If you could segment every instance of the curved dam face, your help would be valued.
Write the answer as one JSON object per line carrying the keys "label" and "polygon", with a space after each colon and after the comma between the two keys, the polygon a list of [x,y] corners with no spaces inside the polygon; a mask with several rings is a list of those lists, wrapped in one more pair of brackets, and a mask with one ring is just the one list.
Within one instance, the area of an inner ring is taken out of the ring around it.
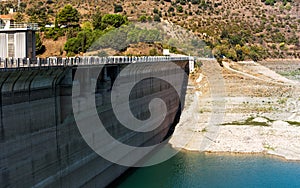
{"label": "curved dam face", "polygon": [[[172,86],[162,80],[150,76],[149,63],[135,63],[129,72],[122,72],[129,64],[106,64],[96,79],[91,80],[85,75],[79,75],[80,80],[76,80],[75,76],[78,66],[64,66],[32,68],[20,68],[4,70],[0,74],[0,142],[0,187],[105,187],[129,168],[113,163],[101,157],[86,143],[78,129],[74,116],[72,102],[72,88],[75,83],[80,84],[78,95],[82,100],[75,104],[78,110],[89,112],[86,106],[87,95],[83,92],[89,89],[93,89],[95,93],[95,102],[98,114],[107,132],[115,139],[125,144],[136,147],[147,146],[159,143],[167,137],[180,117],[188,80],[184,79],[181,84],[180,93],[176,92]],[[131,90],[130,95],[123,99],[128,99],[131,112],[136,118],[142,121],[150,118],[149,104],[152,99],[159,98],[166,104],[167,114],[160,126],[151,131],[143,133],[130,130],[122,125],[113,111],[111,95],[113,85],[118,76],[125,79],[119,85],[126,88],[130,80],[125,77],[136,77],[148,75]],[[189,61],[181,61],[172,62],[181,67],[188,74]],[[96,65],[80,66],[87,74],[91,74],[95,71]],[[160,74],[167,76],[176,74],[175,70],[162,68]],[[150,62],[159,67],[161,62]],[[109,150],[115,150],[112,146]]]}

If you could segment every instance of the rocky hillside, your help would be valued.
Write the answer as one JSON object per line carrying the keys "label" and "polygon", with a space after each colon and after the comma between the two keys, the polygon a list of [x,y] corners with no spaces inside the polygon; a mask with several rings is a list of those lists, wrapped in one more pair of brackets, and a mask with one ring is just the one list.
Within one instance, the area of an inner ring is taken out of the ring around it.
{"label": "rocky hillside", "polygon": [[[138,21],[147,22],[165,20],[181,26],[193,32],[200,38],[205,40],[216,56],[225,56],[233,60],[267,58],[267,57],[276,58],[296,57],[300,59],[300,43],[299,39],[300,35],[300,0],[159,0],[89,0],[42,0],[38,1],[28,0],[21,0],[19,11],[20,13],[16,17],[21,20],[37,21],[42,25],[49,23],[54,23],[55,18],[60,9],[66,4],[70,4],[80,12],[81,16],[80,23],[91,20],[93,14],[99,9],[102,13],[119,13],[127,16],[130,21]],[[15,0],[10,2],[0,2],[0,9],[1,13],[5,13],[4,7],[16,7],[17,3]]]}

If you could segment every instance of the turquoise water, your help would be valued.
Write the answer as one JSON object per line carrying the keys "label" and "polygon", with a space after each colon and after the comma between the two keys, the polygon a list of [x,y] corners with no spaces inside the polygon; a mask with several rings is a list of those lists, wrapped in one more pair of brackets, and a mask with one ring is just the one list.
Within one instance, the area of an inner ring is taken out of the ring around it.
{"label": "turquoise water", "polygon": [[166,188],[189,187],[271,187],[273,188],[278,187],[300,187],[300,162],[289,162],[268,156],[248,155],[222,155],[185,152],[181,152],[166,162],[150,167],[140,168],[129,173],[119,181],[117,187],[124,188],[132,188],[137,187],[148,188]]}

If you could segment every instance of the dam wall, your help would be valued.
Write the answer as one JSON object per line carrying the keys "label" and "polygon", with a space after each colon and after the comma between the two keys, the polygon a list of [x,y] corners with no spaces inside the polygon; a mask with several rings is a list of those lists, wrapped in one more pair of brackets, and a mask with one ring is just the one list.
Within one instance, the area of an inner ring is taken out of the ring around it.
{"label": "dam wall", "polygon": [[[96,74],[97,65],[90,65],[80,66],[76,65],[66,66],[28,66],[13,67],[1,70],[0,79],[0,137],[1,143],[0,148],[1,152],[0,157],[0,187],[104,187],[122,174],[128,167],[115,164],[101,157],[90,148],[83,138],[76,124],[72,104],[72,90],[74,83],[85,82],[80,84],[81,89],[77,93],[81,99],[77,107],[88,114],[89,109],[85,106],[87,98],[84,92],[88,89],[94,89],[97,112],[107,131],[117,140],[126,144],[138,147],[151,145],[162,142],[170,132],[178,120],[182,109],[181,105],[183,102],[188,79],[182,80],[180,97],[171,85],[161,80],[151,76],[151,67],[149,62],[138,62],[128,72],[121,71],[129,65],[125,63],[105,64],[99,75],[96,76],[96,80],[89,79],[86,74]],[[123,126],[115,115],[112,108],[111,93],[116,77],[121,76],[120,89],[129,87],[128,77],[137,78],[146,74],[148,77],[131,90],[129,98],[130,102],[130,110],[135,117],[141,120],[145,120],[151,115],[149,111],[149,102],[154,98],[159,98],[164,101],[167,107],[167,113],[166,117],[159,127],[152,131],[144,133],[135,132]],[[164,68],[166,63],[174,63],[180,67],[188,74],[189,61],[183,60],[178,60],[173,62],[154,62],[156,67],[161,67],[159,74],[168,76],[177,74],[176,70]],[[82,78],[78,80],[74,77],[79,68],[84,70],[84,74],[78,76]],[[111,143],[103,143],[108,145]]]}

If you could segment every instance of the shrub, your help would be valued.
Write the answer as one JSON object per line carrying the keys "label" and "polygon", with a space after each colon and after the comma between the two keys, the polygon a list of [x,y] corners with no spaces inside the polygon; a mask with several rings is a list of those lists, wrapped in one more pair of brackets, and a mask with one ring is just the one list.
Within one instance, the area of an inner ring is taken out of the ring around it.
{"label": "shrub", "polygon": [[200,0],[192,0],[191,3],[194,4],[199,4],[200,2]]}
{"label": "shrub", "polygon": [[168,10],[168,12],[174,12],[174,7],[170,6]]}
{"label": "shrub", "polygon": [[182,13],[183,11],[183,7],[179,5],[178,7],[177,5],[177,12]]}
{"label": "shrub", "polygon": [[122,5],[114,4],[114,13],[123,12],[123,8]]}
{"label": "shrub", "polygon": [[145,15],[141,15],[143,16],[140,16],[138,20],[141,22],[147,22],[147,17]]}
{"label": "shrub", "polygon": [[155,14],[153,18],[154,18],[154,21],[158,22],[162,21],[160,19],[160,16],[157,14]]}
{"label": "shrub", "polygon": [[151,48],[153,49],[150,49],[149,54],[150,56],[154,56],[158,55],[158,53],[156,49],[155,48]]}

